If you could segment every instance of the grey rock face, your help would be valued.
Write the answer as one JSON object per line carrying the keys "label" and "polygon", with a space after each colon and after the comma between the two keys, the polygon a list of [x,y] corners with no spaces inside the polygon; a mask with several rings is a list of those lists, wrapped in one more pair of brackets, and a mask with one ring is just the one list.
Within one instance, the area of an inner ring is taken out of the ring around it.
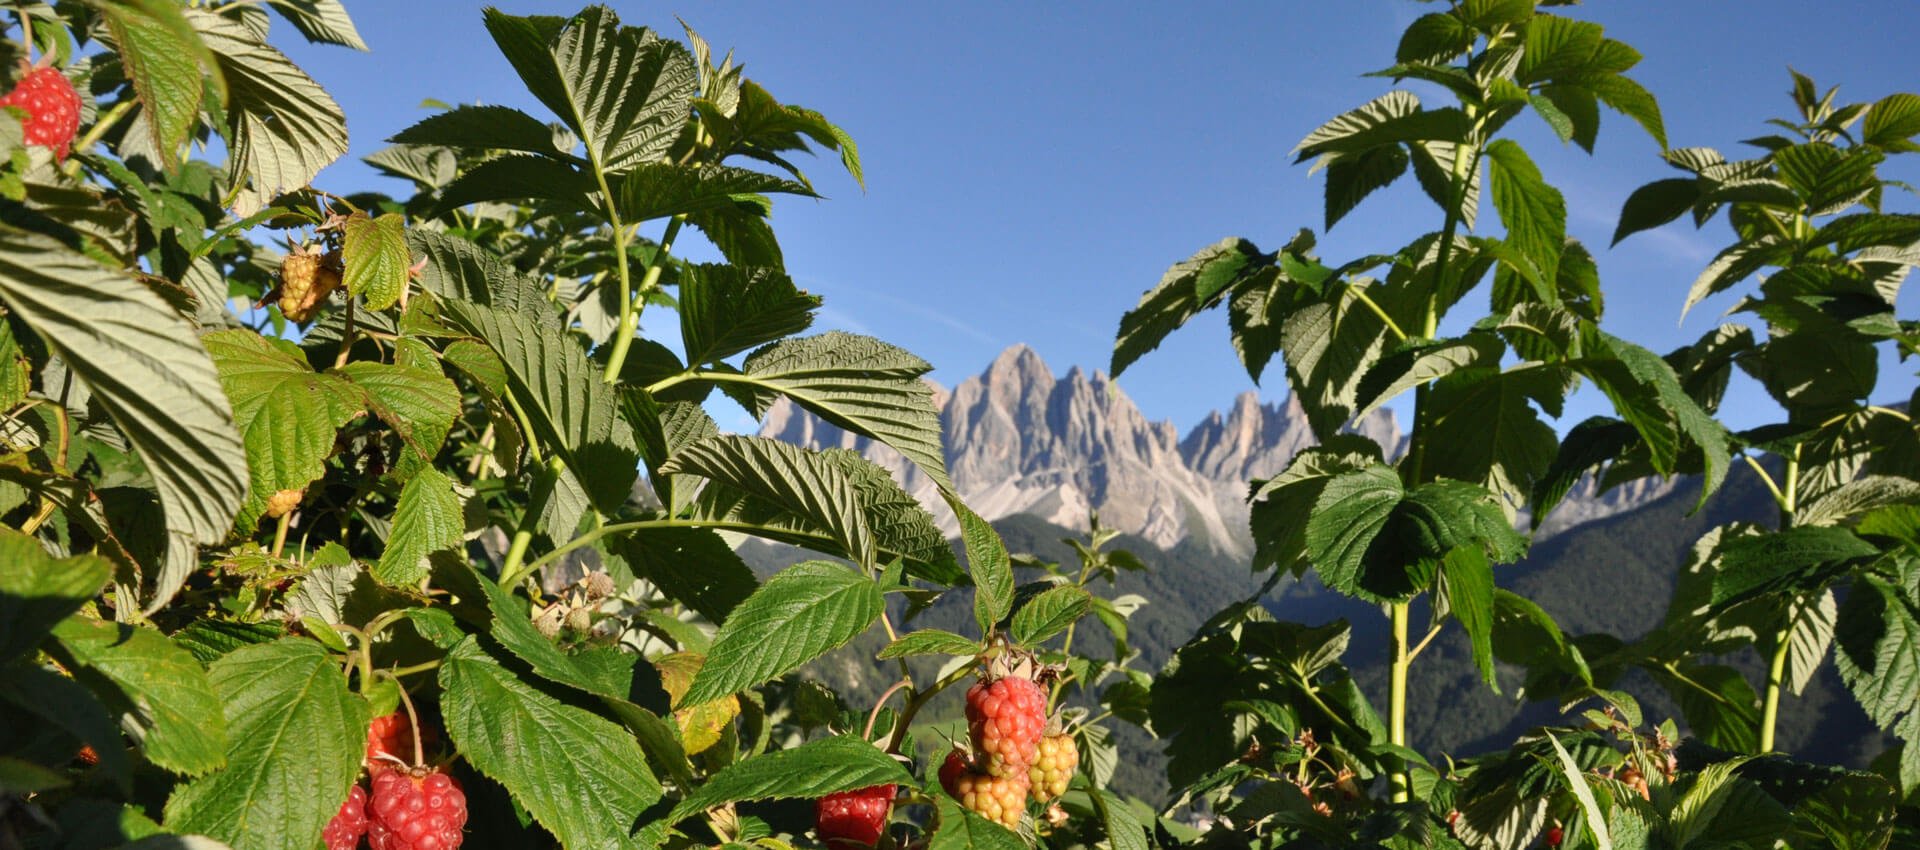
{"label": "grey rock face", "polygon": [[[935,386],[950,476],[965,502],[986,519],[1029,513],[1064,527],[1086,529],[1091,511],[1098,511],[1103,524],[1144,537],[1163,548],[1192,537],[1234,556],[1249,556],[1247,481],[1279,474],[1297,452],[1316,443],[1298,400],[1262,405],[1253,391],[1240,394],[1226,413],[1213,412],[1182,437],[1170,421],[1151,422],[1119,387],[1102,372],[1074,368],[1058,378],[1033,349],[1019,344],[1001,353],[984,372],[947,391]],[[892,449],[828,424],[782,399],[768,412],[759,434],[811,448],[849,448],[893,472],[905,489],[930,508],[945,530],[957,534],[957,525],[928,477]],[[1586,480],[1550,516],[1543,531],[1555,532],[1656,499],[1669,485],[1654,480],[1596,495]],[[1379,443],[1390,458],[1403,452],[1405,440],[1391,410],[1379,409],[1356,421],[1350,429]]]}

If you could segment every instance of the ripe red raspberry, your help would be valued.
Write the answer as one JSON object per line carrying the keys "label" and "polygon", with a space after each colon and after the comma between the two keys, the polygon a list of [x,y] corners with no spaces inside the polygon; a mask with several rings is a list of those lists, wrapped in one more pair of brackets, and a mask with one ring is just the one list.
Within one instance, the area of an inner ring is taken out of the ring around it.
{"label": "ripe red raspberry", "polygon": [[462,830],[467,819],[466,800],[458,782],[441,770],[419,767],[408,771],[390,770],[374,775],[372,801],[369,810],[368,837],[372,850],[456,850],[463,840]]}
{"label": "ripe red raspberry", "polygon": [[885,833],[891,807],[897,786],[887,784],[830,794],[816,801],[816,830],[821,841],[832,850],[875,846]]}
{"label": "ripe red raspberry", "polygon": [[367,795],[363,786],[356,784],[338,812],[323,829],[322,838],[328,850],[354,850],[359,845],[361,838],[368,830]]}
{"label": "ripe red raspberry", "polygon": [[1032,798],[1040,802],[1048,802],[1064,794],[1078,765],[1079,755],[1073,739],[1069,734],[1047,735],[1039,741],[1037,758],[1029,770],[1029,776]]}
{"label": "ripe red raspberry", "polygon": [[375,772],[397,766],[387,756],[400,759],[410,764],[413,753],[413,739],[412,728],[407,715],[400,711],[372,719],[367,733],[365,765]]}
{"label": "ripe red raspberry", "polygon": [[1563,829],[1560,826],[1556,825],[1548,829],[1546,836],[1547,846],[1556,848],[1561,845],[1564,837]]}
{"label": "ripe red raspberry", "polygon": [[970,757],[962,750],[957,747],[950,751],[938,771],[938,777],[943,788],[951,796],[958,800],[961,795],[958,784],[959,778],[971,772],[975,772]]}
{"label": "ripe red raspberry", "polygon": [[11,92],[0,98],[0,105],[20,108],[27,113],[22,122],[25,143],[52,148],[57,161],[64,162],[77,131],[80,118],[81,99],[63,73],[56,68],[46,67],[29,71]]}
{"label": "ripe red raspberry", "polygon": [[1036,758],[1039,741],[1044,732],[1046,699],[1044,689],[1030,679],[1011,676],[978,682],[970,688],[966,696],[966,711],[971,739],[987,773],[996,777],[1015,777],[1025,780],[1029,768]]}

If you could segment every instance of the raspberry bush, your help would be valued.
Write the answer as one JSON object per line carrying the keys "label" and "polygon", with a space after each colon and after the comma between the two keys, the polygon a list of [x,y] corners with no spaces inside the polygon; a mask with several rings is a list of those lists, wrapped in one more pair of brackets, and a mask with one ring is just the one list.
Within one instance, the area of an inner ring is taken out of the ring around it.
{"label": "raspberry bush", "polygon": [[[1887,164],[1920,148],[1920,95],[1848,104],[1795,73],[1793,110],[1746,160],[1670,143],[1654,93],[1629,75],[1640,54],[1554,2],[1471,0],[1421,6],[1381,77],[1417,81],[1327,122],[1294,150],[1325,173],[1328,227],[1406,171],[1436,206],[1437,228],[1358,259],[1321,261],[1308,230],[1270,251],[1230,238],[1175,266],[1120,323],[1116,376],[1195,315],[1222,305],[1250,379],[1283,373],[1321,441],[1250,490],[1255,569],[1319,583],[1384,610],[1385,687],[1363,689],[1344,654],[1363,624],[1277,622],[1256,597],[1214,614],[1155,670],[1134,642],[1121,575],[1149,569],[1094,518],[1065,565],[1017,553],[952,491],[926,361],[884,340],[809,329],[823,301],[796,286],[772,222],[778,206],[826,191],[792,164],[802,152],[834,156],[852,187],[864,180],[853,136],[822,114],[784,100],[690,28],[644,29],[597,5],[566,17],[480,11],[497,50],[470,57],[514,70],[539,108],[449,107],[398,133],[366,162],[412,185],[406,198],[311,183],[347,150],[346,115],[275,40],[366,48],[340,0],[26,0],[0,46],[0,488],[0,847],[456,848],[926,847],[1881,848],[1914,844],[1920,626],[1920,439],[1906,403],[1877,398],[1879,352],[1920,350],[1895,304],[1920,236]],[[1697,474],[1705,501],[1730,475],[1755,475],[1779,503],[1774,527],[1720,526],[1701,541],[1661,626],[1648,636],[1570,635],[1502,581],[1536,524],[1586,474],[1602,483]],[[1604,300],[1593,250],[1567,238],[1568,203],[1509,130],[1523,120],[1591,149],[1603,107],[1628,119],[1677,173],[1631,194],[1615,236],[1724,213],[1736,241],[1695,280],[1687,304],[1737,290],[1741,318],[1664,357],[1602,329]],[[1485,680],[1566,714],[1502,747],[1441,758],[1413,747],[1408,717],[1451,707],[1414,701],[1407,673],[1434,636],[1457,628]],[[1868,716],[1901,742],[1866,772],[1804,763],[1773,752],[1779,711],[1829,659]],[[864,457],[721,432],[708,408],[735,404],[758,418],[779,398],[896,451],[941,493],[940,520]],[[1781,404],[1783,423],[1735,434],[1713,418],[1737,368]],[[1405,393],[1418,413],[1405,451],[1345,430],[1353,417]],[[1165,793],[1141,800],[1115,788],[1140,745],[1165,748]],[[740,560],[735,534],[818,554],[764,578]],[[1599,386],[1615,410],[1560,432],[1550,422],[1578,383]],[[1679,715],[1655,716],[1632,693],[1665,690]],[[1744,651],[1764,661],[1756,682],[1725,660]],[[675,248],[697,238],[719,259],[690,263]]]}

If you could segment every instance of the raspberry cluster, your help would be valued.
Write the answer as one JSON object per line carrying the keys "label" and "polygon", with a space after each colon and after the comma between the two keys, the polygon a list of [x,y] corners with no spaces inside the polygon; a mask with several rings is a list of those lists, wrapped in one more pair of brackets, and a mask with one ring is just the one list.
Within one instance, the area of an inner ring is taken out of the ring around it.
{"label": "raspberry cluster", "polygon": [[1078,765],[1079,755],[1072,736],[1064,734],[1045,735],[1039,742],[1037,759],[1029,769],[1029,775],[1032,798],[1040,802],[1048,802],[1064,794]]}
{"label": "raspberry cluster", "polygon": [[1025,811],[1030,779],[1024,774],[995,776],[983,771],[958,748],[949,754],[940,772],[943,788],[966,808],[1010,829],[1017,829]]}
{"label": "raspberry cluster", "polygon": [[320,254],[317,250],[302,249],[287,255],[282,261],[279,272],[279,284],[269,297],[277,297],[282,314],[291,321],[304,322],[314,317],[318,309],[342,282],[342,265],[337,253]]}
{"label": "raspberry cluster", "polygon": [[816,831],[821,841],[831,850],[850,850],[854,848],[875,846],[884,834],[897,786],[886,784],[830,794],[816,801]]}
{"label": "raspberry cluster", "polygon": [[29,71],[8,94],[0,98],[0,106],[16,107],[27,113],[21,123],[26,144],[52,148],[57,161],[64,162],[78,129],[82,104],[79,96],[64,74],[57,68],[45,67]]}
{"label": "raspberry cluster", "polygon": [[408,771],[391,770],[378,773],[373,777],[373,794],[368,810],[368,839],[372,850],[454,850],[460,846],[467,817],[466,801],[459,783],[442,770],[418,767]]}
{"label": "raspberry cluster", "polygon": [[365,788],[356,783],[339,811],[323,829],[322,838],[328,850],[355,850],[368,829],[367,806],[367,794]]}
{"label": "raspberry cluster", "polygon": [[993,776],[1025,775],[1037,757],[1039,742],[1045,730],[1046,693],[1031,679],[1009,676],[976,682],[966,694],[966,712],[970,737],[977,753],[982,755],[986,771]]}
{"label": "raspberry cluster", "polygon": [[1009,828],[1018,828],[1029,796],[1044,803],[1063,792],[1079,760],[1070,736],[1047,736],[1046,690],[1026,675],[992,675],[972,685],[966,696],[966,714],[973,756],[958,747],[948,755],[939,772],[943,788],[967,808]]}
{"label": "raspberry cluster", "polygon": [[[356,783],[340,810],[325,827],[322,834],[327,850],[358,850],[364,837],[372,850],[456,850],[461,846],[467,816],[466,799],[459,783],[442,768],[419,765],[407,767],[414,752],[414,729],[405,714],[395,713],[374,719],[369,726],[363,764],[371,779],[371,795],[365,786]],[[432,740],[431,727],[421,727],[422,744]]]}

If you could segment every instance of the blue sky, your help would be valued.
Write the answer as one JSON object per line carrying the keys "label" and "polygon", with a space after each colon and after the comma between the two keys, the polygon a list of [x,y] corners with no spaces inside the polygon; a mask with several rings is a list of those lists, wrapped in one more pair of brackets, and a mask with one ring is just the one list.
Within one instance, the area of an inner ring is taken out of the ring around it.
{"label": "blue sky", "polygon": [[[1170,264],[1229,234],[1272,248],[1303,226],[1322,229],[1321,182],[1285,154],[1318,124],[1387,90],[1389,81],[1358,76],[1388,64],[1402,27],[1429,7],[1411,0],[1132,4],[715,2],[614,3],[625,20],[678,36],[677,14],[781,99],[820,110],[858,139],[866,168],[865,194],[827,158],[803,165],[830,200],[781,199],[773,217],[794,278],[827,300],[820,326],[872,333],[926,357],[947,386],[981,370],[1003,347],[1029,343],[1057,370],[1106,367],[1118,319]],[[1598,22],[1647,56],[1633,74],[1660,98],[1671,143],[1741,153],[1737,141],[1764,133],[1763,120],[1787,112],[1788,63],[1854,102],[1920,86],[1908,60],[1920,8],[1908,0],[1759,0],[1737,4],[1704,0],[1613,0],[1559,11]],[[1557,142],[1529,115],[1513,123],[1545,173],[1567,195],[1570,232],[1595,250],[1608,296],[1606,328],[1663,353],[1712,329],[1735,297],[1714,298],[1677,323],[1688,284],[1727,239],[1723,223],[1698,232],[1681,222],[1606,249],[1622,201],[1639,184],[1675,175],[1656,159],[1657,146],[1629,120],[1605,112],[1596,155]],[[305,44],[282,22],[275,38],[344,105],[355,158],[379,149],[386,137],[427,115],[420,101],[506,103],[548,118],[524,91],[481,27],[480,3],[445,0],[348,0],[371,54]],[[1120,384],[1148,416],[1186,428],[1252,386],[1232,353],[1222,314],[1204,317],[1127,371]],[[1373,197],[1321,239],[1321,256],[1332,262],[1394,248],[1439,225],[1438,210],[1408,180]],[[350,158],[325,170],[315,184],[334,191],[404,189]],[[1772,420],[1775,409],[1752,383],[1737,379],[1724,411],[1737,427]],[[1913,368],[1883,361],[1880,400],[1904,400],[1914,387]],[[506,12],[570,14],[581,2],[502,0]],[[1585,389],[1570,406],[1561,429],[1603,409],[1605,400]],[[1277,368],[1259,391],[1270,402],[1287,395]],[[1920,184],[1916,162],[1898,162],[1888,173]],[[672,335],[671,315],[652,313],[646,323]]]}

